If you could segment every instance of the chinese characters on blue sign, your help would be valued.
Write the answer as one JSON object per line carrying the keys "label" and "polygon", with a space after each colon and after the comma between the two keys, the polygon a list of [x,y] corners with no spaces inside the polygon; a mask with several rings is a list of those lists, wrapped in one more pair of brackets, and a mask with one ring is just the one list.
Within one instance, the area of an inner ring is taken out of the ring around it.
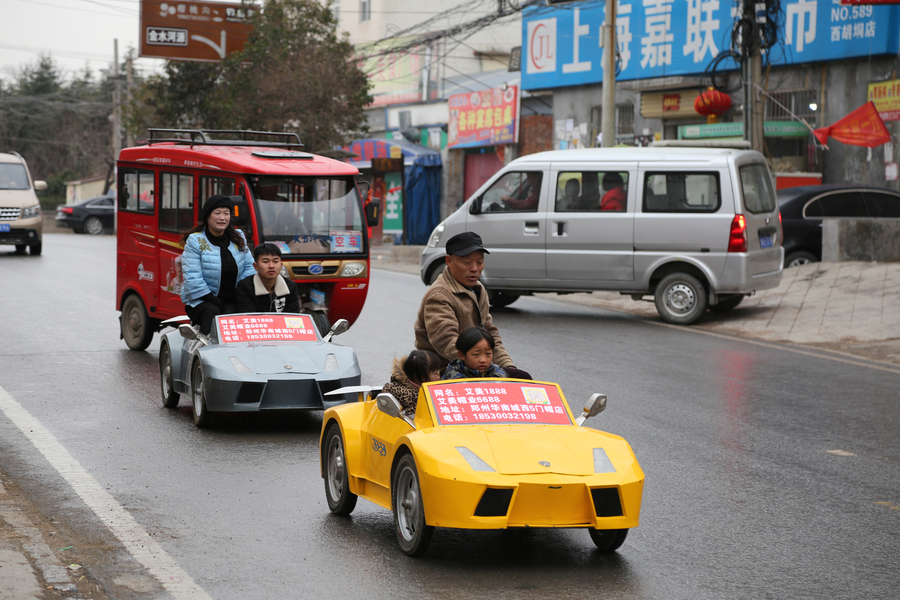
{"label": "chinese characters on blue sign", "polygon": [[[735,5],[725,0],[619,0],[616,25],[621,70],[616,80],[628,80],[700,74],[721,51],[730,49]],[[785,65],[875,55],[897,55],[900,50],[900,6],[841,6],[838,0],[782,0],[784,27],[778,31],[782,38],[769,52],[772,64]],[[532,7],[523,11],[522,88],[538,89],[603,82],[602,60],[604,50],[600,44],[600,28],[605,22],[603,2],[594,1],[567,5],[563,8]],[[730,60],[720,68],[737,68]]]}

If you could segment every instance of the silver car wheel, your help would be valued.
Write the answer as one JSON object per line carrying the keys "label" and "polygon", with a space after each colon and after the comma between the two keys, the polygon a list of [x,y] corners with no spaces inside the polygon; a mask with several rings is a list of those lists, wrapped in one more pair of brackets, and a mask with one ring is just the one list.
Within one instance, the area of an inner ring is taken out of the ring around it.
{"label": "silver car wheel", "polygon": [[667,289],[665,293],[665,304],[675,313],[679,313],[683,314],[688,313],[693,309],[696,300],[693,289],[689,286],[684,284],[676,284]]}
{"label": "silver car wheel", "polygon": [[202,367],[198,359],[193,365],[191,381],[191,389],[193,416],[194,423],[199,428],[205,428],[209,423],[211,417],[206,405]]}

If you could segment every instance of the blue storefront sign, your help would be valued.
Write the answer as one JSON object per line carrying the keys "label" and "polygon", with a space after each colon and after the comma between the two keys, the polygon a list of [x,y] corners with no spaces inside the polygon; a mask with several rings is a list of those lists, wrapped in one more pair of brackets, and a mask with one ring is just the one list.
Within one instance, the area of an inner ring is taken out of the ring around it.
{"label": "blue storefront sign", "polygon": [[[619,81],[700,74],[721,51],[730,49],[734,3],[725,0],[621,0],[617,4],[617,39],[620,57]],[[879,55],[897,55],[900,50],[900,6],[843,6],[831,0],[782,0],[784,27],[779,30],[779,43],[768,51],[772,65],[785,65]],[[522,88],[527,90],[542,89],[603,82],[602,59],[604,49],[600,47],[600,29],[605,21],[603,1],[586,1],[555,8],[535,6],[523,10]],[[722,69],[737,68],[732,61],[720,65]]]}

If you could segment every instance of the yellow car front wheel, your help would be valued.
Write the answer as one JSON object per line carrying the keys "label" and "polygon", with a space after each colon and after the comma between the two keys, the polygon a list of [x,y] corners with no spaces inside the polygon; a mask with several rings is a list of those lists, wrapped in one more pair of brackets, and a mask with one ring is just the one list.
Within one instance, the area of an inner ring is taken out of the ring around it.
{"label": "yellow car front wheel", "polygon": [[345,516],[350,514],[356,506],[358,496],[350,492],[345,453],[340,428],[336,423],[332,423],[325,434],[323,448],[323,457],[325,468],[325,482],[326,496],[329,508],[333,514]]}
{"label": "yellow car front wheel", "polygon": [[393,476],[392,487],[392,501],[397,538],[403,552],[411,556],[420,556],[426,551],[433,534],[434,527],[426,525],[425,515],[417,469],[412,455],[406,454],[398,462]]}
{"label": "yellow car front wheel", "polygon": [[624,529],[604,530],[591,528],[589,530],[590,536],[600,552],[612,552],[618,549],[624,543],[629,529]]}

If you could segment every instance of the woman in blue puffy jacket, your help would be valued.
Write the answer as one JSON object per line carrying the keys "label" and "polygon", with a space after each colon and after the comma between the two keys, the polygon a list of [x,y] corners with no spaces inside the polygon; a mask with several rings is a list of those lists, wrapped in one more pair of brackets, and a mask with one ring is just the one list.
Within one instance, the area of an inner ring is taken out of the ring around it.
{"label": "woman in blue puffy jacket", "polygon": [[216,316],[235,312],[235,289],[238,282],[255,273],[252,256],[242,231],[231,225],[231,209],[233,202],[228,196],[214,195],[208,198],[203,206],[201,223],[183,234],[182,243],[184,248],[182,256],[183,280],[181,298],[192,323],[200,326],[200,332],[210,334],[213,320]]}

